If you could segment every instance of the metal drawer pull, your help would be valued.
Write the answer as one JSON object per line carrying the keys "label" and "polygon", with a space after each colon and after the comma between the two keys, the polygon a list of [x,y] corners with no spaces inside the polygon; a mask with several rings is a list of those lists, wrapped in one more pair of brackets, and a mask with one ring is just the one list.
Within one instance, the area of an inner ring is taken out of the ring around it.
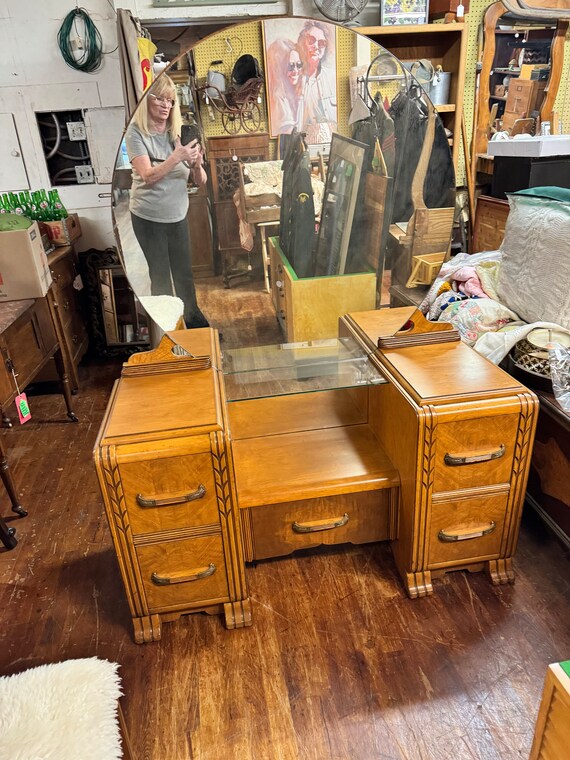
{"label": "metal drawer pull", "polygon": [[152,572],[151,579],[154,584],[159,586],[163,586],[199,580],[211,576],[216,570],[216,566],[214,563],[210,563],[207,567],[194,573],[187,575],[159,576],[156,572]]}
{"label": "metal drawer pull", "polygon": [[505,454],[505,445],[501,444],[497,450],[474,455],[461,456],[448,453],[444,454],[444,463],[450,466],[459,466],[488,461],[500,458]]}
{"label": "metal drawer pull", "polygon": [[438,539],[443,542],[454,542],[472,539],[482,537],[490,534],[496,530],[496,523],[491,520],[487,527],[482,527],[481,529],[471,530],[465,532],[449,533],[441,529],[438,535]]}
{"label": "metal drawer pull", "polygon": [[346,525],[348,523],[349,517],[348,513],[344,513],[343,517],[335,518],[334,517],[332,522],[320,521],[316,521],[308,523],[304,523],[292,522],[292,530],[297,533],[308,533],[329,530]]}
{"label": "metal drawer pull", "polygon": [[201,483],[195,492],[194,492],[177,497],[171,497],[163,499],[147,499],[140,493],[136,495],[136,501],[139,506],[143,508],[150,508],[170,506],[190,502],[202,498],[206,493],[206,489]]}

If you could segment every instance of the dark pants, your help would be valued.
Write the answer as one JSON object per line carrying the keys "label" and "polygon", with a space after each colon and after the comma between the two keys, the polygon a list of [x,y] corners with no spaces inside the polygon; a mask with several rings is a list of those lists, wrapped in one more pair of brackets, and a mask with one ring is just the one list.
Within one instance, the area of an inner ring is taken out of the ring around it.
{"label": "dark pants", "polygon": [[148,264],[152,295],[173,295],[172,286],[173,280],[175,293],[184,302],[184,318],[187,328],[208,326],[208,322],[198,307],[192,270],[189,233],[186,219],[173,223],[163,223],[146,220],[131,213],[133,230]]}

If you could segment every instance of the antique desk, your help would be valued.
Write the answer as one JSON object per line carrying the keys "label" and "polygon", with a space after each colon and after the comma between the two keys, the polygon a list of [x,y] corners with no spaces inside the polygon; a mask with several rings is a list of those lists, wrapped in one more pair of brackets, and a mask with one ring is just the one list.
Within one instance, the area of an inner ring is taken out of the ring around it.
{"label": "antique desk", "polygon": [[156,351],[131,357],[115,387],[95,447],[94,456],[114,544],[130,606],[137,643],[160,639],[162,623],[196,610],[224,614],[229,629],[251,624],[246,563],[324,544],[389,540],[405,588],[411,598],[433,593],[433,578],[455,569],[486,570],[495,584],[513,581],[512,557],[516,546],[536,420],[537,400],[525,387],[460,342],[385,350],[375,347],[388,322],[405,322],[413,308],[356,313],[340,319],[339,340],[226,351],[222,361],[216,332],[208,329],[169,333],[177,346],[166,336]]}
{"label": "antique desk", "polygon": [[8,411],[18,392],[16,388],[13,372],[16,376],[18,385],[21,391],[36,378],[52,357],[61,383],[67,410],[67,416],[74,421],[78,421],[72,409],[70,388],[61,348],[50,311],[49,292],[47,297],[41,298],[7,302],[0,304],[0,351],[2,358],[0,365],[0,402],[4,423],[10,426]]}

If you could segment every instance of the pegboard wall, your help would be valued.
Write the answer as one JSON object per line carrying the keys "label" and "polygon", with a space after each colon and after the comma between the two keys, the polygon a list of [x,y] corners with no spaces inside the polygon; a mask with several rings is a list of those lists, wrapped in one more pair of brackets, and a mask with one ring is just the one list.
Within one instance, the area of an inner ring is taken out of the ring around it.
{"label": "pegboard wall", "polygon": [[[229,85],[234,64],[241,54],[249,53],[256,58],[265,71],[262,26],[262,21],[253,21],[243,24],[238,24],[208,37],[197,44],[194,48],[194,54],[198,84],[205,84],[208,71],[213,61],[222,60],[224,64],[214,67],[219,71],[223,72]],[[336,31],[337,81],[337,110],[338,130],[341,134],[349,135],[348,118],[351,111],[348,72],[356,60],[356,34],[350,30],[338,27]],[[207,107],[202,98],[200,104],[202,120],[205,136],[210,137],[225,135],[220,114],[213,106]],[[267,96],[263,88],[260,108],[262,117],[260,131],[267,132],[269,128],[267,114]],[[277,140],[270,140],[270,156],[276,158]],[[238,134],[248,134],[241,130]]]}
{"label": "pegboard wall", "polygon": [[[466,74],[464,94],[464,110],[467,132],[468,136],[472,135],[474,120],[476,69],[478,57],[478,49],[479,29],[486,10],[490,4],[489,0],[470,0],[470,12],[466,16],[466,20],[469,26],[466,59]],[[570,132],[570,89],[569,85],[570,71],[570,34],[568,34],[565,45],[563,70],[558,93],[555,104],[555,109],[559,112],[565,133]],[[457,185],[465,185],[465,166],[463,156],[463,150],[461,150],[458,168]]]}

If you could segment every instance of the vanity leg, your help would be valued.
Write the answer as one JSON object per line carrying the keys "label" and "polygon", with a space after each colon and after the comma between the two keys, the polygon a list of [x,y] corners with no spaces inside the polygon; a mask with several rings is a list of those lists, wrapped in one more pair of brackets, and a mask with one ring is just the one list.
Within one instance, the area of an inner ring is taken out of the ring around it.
{"label": "vanity leg", "polygon": [[493,584],[497,585],[509,583],[514,583],[514,571],[512,567],[512,558],[504,558],[506,559],[491,560],[487,562],[487,570]]}
{"label": "vanity leg", "polygon": [[159,615],[149,615],[151,616],[137,617],[133,618],[134,637],[136,644],[149,643],[153,641],[157,641],[161,639],[161,620]]}
{"label": "vanity leg", "polygon": [[225,624],[228,629],[242,628],[251,626],[252,622],[251,602],[249,598],[240,601],[225,603],[224,607]]}
{"label": "vanity leg", "polygon": [[418,572],[405,574],[404,583],[410,599],[432,595],[433,591],[431,576],[431,572],[428,570],[424,570]]}
{"label": "vanity leg", "polygon": [[74,422],[79,422],[72,408],[72,403],[69,379],[66,372],[61,350],[59,348],[54,355],[55,362],[57,371],[60,378],[63,393],[67,410],[67,417]]}

